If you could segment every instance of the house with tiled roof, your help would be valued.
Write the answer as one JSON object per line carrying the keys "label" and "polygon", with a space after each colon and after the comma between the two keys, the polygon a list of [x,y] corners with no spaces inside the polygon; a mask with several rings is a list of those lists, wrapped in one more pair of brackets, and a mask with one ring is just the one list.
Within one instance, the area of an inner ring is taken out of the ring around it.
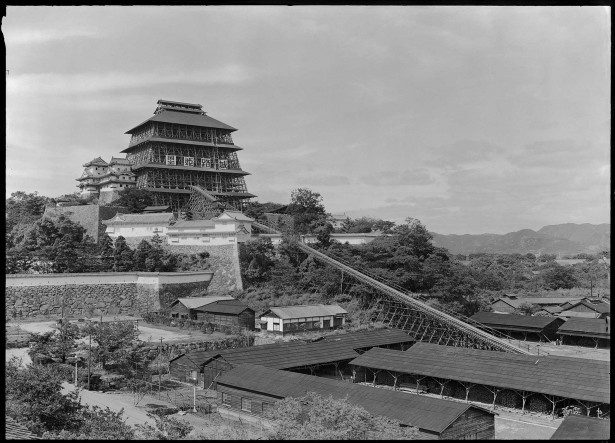
{"label": "house with tiled roof", "polygon": [[202,297],[197,297],[179,298],[170,305],[169,311],[169,315],[174,318],[183,319],[188,319],[205,322],[220,326],[235,326],[250,330],[254,330],[255,320],[255,311],[239,300],[229,296],[206,296]]}
{"label": "house with tiled roof", "polygon": [[251,236],[253,219],[244,215],[242,212],[227,210],[218,216],[207,220],[180,220],[168,228],[166,232],[170,245],[224,245],[240,243],[248,240]]}
{"label": "house with tiled roof", "polygon": [[126,158],[113,157],[109,163],[98,157],[82,165],[85,169],[80,177],[75,179],[80,183],[76,186],[80,188],[82,195],[100,195],[105,200],[111,201],[115,198],[108,196],[102,196],[101,193],[107,194],[119,191],[136,186],[136,177],[132,170],[130,163]]}
{"label": "house with tiled roof", "polygon": [[165,236],[171,222],[175,220],[174,214],[171,212],[164,213],[125,214],[118,213],[115,217],[101,222],[107,226],[105,233],[114,240],[121,235],[127,240],[139,241],[142,239],[150,240],[153,235]]}

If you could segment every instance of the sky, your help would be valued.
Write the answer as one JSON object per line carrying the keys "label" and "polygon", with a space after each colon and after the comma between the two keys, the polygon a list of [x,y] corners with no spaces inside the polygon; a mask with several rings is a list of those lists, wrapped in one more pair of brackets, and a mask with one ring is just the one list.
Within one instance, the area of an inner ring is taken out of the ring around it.
{"label": "sky", "polygon": [[16,191],[34,192],[51,197],[74,192],[85,162],[99,156],[108,161],[128,146],[130,138],[125,132],[153,115],[158,99],[202,104],[208,115],[237,128],[232,140],[244,150],[238,152],[248,189],[261,202],[289,203],[292,189],[308,188],[322,195],[327,212],[354,217],[369,216],[401,223],[408,217],[419,219],[430,231],[446,234],[504,233],[562,223],[610,223],[610,7],[332,6],[136,6],[10,7],[1,22],[6,46],[6,197]]}

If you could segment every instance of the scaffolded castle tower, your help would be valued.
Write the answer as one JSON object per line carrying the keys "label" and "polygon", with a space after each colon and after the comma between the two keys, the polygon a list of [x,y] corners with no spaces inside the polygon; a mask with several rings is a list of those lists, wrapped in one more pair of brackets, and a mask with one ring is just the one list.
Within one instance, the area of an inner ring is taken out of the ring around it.
{"label": "scaffolded castle tower", "polygon": [[201,188],[218,200],[238,210],[242,210],[243,202],[256,195],[248,193],[244,178],[249,173],[242,170],[237,157],[237,151],[242,149],[234,144],[231,135],[236,129],[206,115],[199,104],[182,103],[164,100],[158,100],[154,116],[126,132],[132,136],[128,148],[124,150],[136,176],[136,187],[153,191],[155,198],[155,205],[170,205],[173,211],[183,211],[195,186]]}

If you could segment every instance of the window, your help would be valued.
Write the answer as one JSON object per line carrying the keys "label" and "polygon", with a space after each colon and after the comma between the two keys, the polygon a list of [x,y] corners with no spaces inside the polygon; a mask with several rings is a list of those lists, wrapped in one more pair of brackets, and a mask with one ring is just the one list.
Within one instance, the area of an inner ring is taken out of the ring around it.
{"label": "window", "polygon": [[235,239],[231,237],[231,238],[228,239],[229,243],[234,243],[235,241]]}
{"label": "window", "polygon": [[173,313],[170,315],[174,318],[178,318],[179,314],[177,313]]}
{"label": "window", "polygon": [[262,405],[262,410],[263,414],[265,414],[270,411],[272,410],[273,406],[271,403],[263,402]]}
{"label": "window", "polygon": [[192,370],[191,373],[191,379],[196,380],[197,380],[197,372],[196,370]]}
{"label": "window", "polygon": [[231,405],[231,398],[230,394],[224,393],[222,393],[222,405],[230,407]]}
{"label": "window", "polygon": [[203,237],[202,240],[204,243],[208,243],[210,242],[210,238],[208,237]]}
{"label": "window", "polygon": [[278,331],[280,330],[280,326],[279,322],[274,322],[273,325],[273,329],[274,331]]}
{"label": "window", "polygon": [[251,400],[246,398],[242,398],[241,401],[241,409],[242,411],[251,412]]}
{"label": "window", "polygon": [[228,169],[228,160],[221,159],[220,161],[219,159],[219,168],[222,169]]}

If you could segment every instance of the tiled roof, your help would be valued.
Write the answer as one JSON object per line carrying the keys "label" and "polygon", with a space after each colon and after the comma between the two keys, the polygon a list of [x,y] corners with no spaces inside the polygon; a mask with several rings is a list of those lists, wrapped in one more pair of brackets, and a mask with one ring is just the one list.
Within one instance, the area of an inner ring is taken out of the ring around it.
{"label": "tiled roof", "polygon": [[164,211],[166,212],[171,209],[169,205],[164,205],[162,206],[148,206],[143,209],[143,211],[148,213],[151,212],[160,212]]}
{"label": "tiled roof", "polygon": [[249,221],[251,222],[255,220],[243,214],[242,212],[238,211],[225,211],[219,216],[214,218],[214,220],[219,220],[222,215],[226,214],[238,221]]}
{"label": "tiled roof", "polygon": [[112,224],[145,224],[158,223],[166,225],[174,218],[173,212],[169,213],[160,213],[138,214],[117,214],[114,218],[107,220],[103,220],[102,223],[107,225]]}
{"label": "tiled roof", "polygon": [[520,315],[489,312],[478,312],[469,319],[490,327],[495,328],[505,328],[513,330],[528,331],[540,331],[554,322],[560,322],[563,320],[553,317]]}
{"label": "tiled roof", "polygon": [[516,308],[523,304],[533,304],[541,306],[548,305],[560,305],[566,302],[575,302],[580,300],[583,298],[557,297],[530,297],[514,298],[502,297],[492,303],[492,305],[498,301],[502,301]]}
{"label": "tiled roof", "polygon": [[16,421],[11,417],[5,415],[5,440],[20,440],[41,439],[26,428],[26,426]]}
{"label": "tiled roof", "polygon": [[179,298],[170,305],[174,305],[179,302],[185,306],[190,309],[194,309],[202,307],[207,305],[213,303],[223,300],[236,300],[232,297],[228,296],[207,296],[203,297],[197,297]]}
{"label": "tiled roof", "polygon": [[83,165],[85,167],[94,165],[95,166],[108,166],[108,163],[101,158],[102,157],[98,157],[88,162]]}
{"label": "tiled roof", "polygon": [[207,228],[211,228],[215,227],[215,223],[210,220],[178,220],[174,225],[170,226],[171,230],[178,228],[198,228],[202,227]]}
{"label": "tiled roof", "polygon": [[601,403],[610,403],[610,362],[569,357],[525,355],[422,343],[417,343],[405,352],[378,348],[373,348],[352,361],[354,365],[403,373],[422,375],[522,391],[526,391]]}
{"label": "tiled roof", "polygon": [[270,312],[271,312],[281,319],[286,319],[310,317],[327,316],[342,314],[347,314],[347,311],[337,305],[329,305],[318,304],[314,305],[300,305],[281,307],[272,307],[262,314],[261,317],[265,316]]}
{"label": "tiled roof", "polygon": [[571,309],[581,304],[591,309],[596,312],[601,313],[609,313],[610,311],[610,304],[608,303],[593,303],[588,300],[584,299],[582,300],[581,300],[576,303],[574,303],[568,308],[566,309]]}
{"label": "tiled roof", "polygon": [[125,165],[131,165],[130,161],[126,158],[116,157],[112,157],[110,163],[108,164],[112,165],[114,164]]}
{"label": "tiled roof", "polygon": [[576,415],[567,415],[564,419],[553,435],[551,436],[551,440],[576,440],[580,441],[595,440],[610,440],[610,420],[600,419],[591,417]]}
{"label": "tiled roof", "polygon": [[607,323],[606,319],[586,318],[580,318],[576,317],[570,319],[560,326],[557,332],[558,334],[569,335],[582,335],[598,337],[610,337],[610,330],[607,331]]}
{"label": "tiled roof", "polygon": [[157,114],[132,128],[125,134],[131,134],[136,129],[149,121],[196,126],[201,127],[223,129],[234,131],[237,129],[236,128],[205,115],[173,111],[171,110],[166,110],[158,114]]}
{"label": "tiled roof", "polygon": [[488,414],[494,413],[468,404],[421,396],[386,389],[382,389],[325,378],[279,370],[251,364],[243,364],[219,377],[217,381],[218,385],[224,385],[270,395],[277,398],[300,397],[309,392],[314,392],[324,396],[331,396],[337,399],[346,398],[349,403],[362,407],[374,416],[382,416],[397,420],[404,424],[433,432],[440,433],[468,409],[478,409]]}

